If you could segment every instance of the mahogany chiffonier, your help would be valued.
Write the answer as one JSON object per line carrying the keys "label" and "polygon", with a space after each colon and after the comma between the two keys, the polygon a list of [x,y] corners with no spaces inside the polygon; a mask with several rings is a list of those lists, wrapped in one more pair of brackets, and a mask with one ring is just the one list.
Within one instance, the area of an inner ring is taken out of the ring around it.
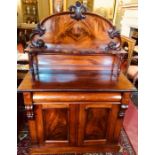
{"label": "mahogany chiffonier", "polygon": [[133,86],[121,72],[120,68],[124,53],[126,53],[120,48],[121,42],[119,33],[109,21],[102,17],[92,13],[86,12],[86,8],[81,3],[77,2],[75,6],[71,6],[69,12],[58,13],[46,18],[39,24],[30,37],[30,41],[28,47],[24,50],[29,54],[30,70],[18,88],[18,92],[23,93],[26,113],[28,120],[29,131],[31,142],[30,154],[76,153],[93,152],[118,152],[120,148],[118,141],[121,128],[126,109],[128,108],[128,104],[131,92],[137,90]]}

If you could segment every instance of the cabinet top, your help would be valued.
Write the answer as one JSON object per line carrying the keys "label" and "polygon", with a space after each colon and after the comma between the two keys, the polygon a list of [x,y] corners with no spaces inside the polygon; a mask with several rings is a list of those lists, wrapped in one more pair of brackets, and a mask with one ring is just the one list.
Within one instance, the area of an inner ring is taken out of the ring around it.
{"label": "cabinet top", "polygon": [[136,89],[128,79],[121,73],[117,80],[113,79],[108,75],[99,74],[90,73],[92,72],[83,73],[77,74],[79,73],[63,73],[39,74],[38,80],[34,80],[32,79],[32,75],[28,72],[18,88],[18,92],[41,92],[39,91],[46,92],[61,92],[65,91],[70,92],[74,91],[76,92],[80,91],[91,92],[97,91],[95,92],[114,92],[137,91]]}

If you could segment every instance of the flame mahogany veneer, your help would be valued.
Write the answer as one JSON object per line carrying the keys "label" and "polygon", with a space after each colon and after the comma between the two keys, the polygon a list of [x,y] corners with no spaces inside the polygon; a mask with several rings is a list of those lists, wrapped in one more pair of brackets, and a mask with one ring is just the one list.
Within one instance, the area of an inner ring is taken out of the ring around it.
{"label": "flame mahogany veneer", "polygon": [[22,92],[24,96],[24,101],[31,140],[30,154],[80,153],[91,152],[118,152],[119,148],[118,141],[123,119],[129,102],[131,92],[136,90],[133,86],[121,72],[120,74],[120,68],[124,53],[126,53],[120,48],[121,43],[119,34],[111,23],[102,17],[95,14],[85,12],[86,10],[78,1],[75,7],[71,7],[69,12],[61,13],[53,15],[44,19],[32,33],[28,47],[24,50],[29,53],[30,71],[25,77],[18,89],[18,92]]}

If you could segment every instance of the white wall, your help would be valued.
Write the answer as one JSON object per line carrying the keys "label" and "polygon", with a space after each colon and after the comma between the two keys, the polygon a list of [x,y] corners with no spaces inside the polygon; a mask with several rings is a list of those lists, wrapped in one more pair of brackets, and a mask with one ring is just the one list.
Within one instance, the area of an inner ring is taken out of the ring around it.
{"label": "white wall", "polygon": [[122,18],[121,25],[121,34],[126,36],[129,37],[130,37],[130,31],[131,27],[134,28],[138,28],[138,12],[137,8],[131,9],[125,8],[124,15]]}

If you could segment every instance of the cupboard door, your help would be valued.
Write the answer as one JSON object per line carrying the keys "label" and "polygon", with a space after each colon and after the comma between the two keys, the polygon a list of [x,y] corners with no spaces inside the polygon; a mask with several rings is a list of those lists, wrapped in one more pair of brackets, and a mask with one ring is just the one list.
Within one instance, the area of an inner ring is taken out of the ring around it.
{"label": "cupboard door", "polygon": [[119,108],[118,104],[120,104],[121,103],[116,103],[114,104],[106,102],[102,102],[104,103],[89,103],[81,104],[79,110],[79,118],[78,137],[78,145],[93,145],[104,144],[109,143],[113,141],[113,135],[118,112]]}
{"label": "cupboard door", "polygon": [[36,105],[35,110],[36,108],[36,119],[35,117],[36,122],[36,126],[38,142],[40,144],[51,144],[55,146],[58,145],[66,145],[66,146],[75,144],[75,121],[76,105],[72,104],[66,104],[68,103],[60,104],[53,104],[47,103],[49,104],[40,104]]}

